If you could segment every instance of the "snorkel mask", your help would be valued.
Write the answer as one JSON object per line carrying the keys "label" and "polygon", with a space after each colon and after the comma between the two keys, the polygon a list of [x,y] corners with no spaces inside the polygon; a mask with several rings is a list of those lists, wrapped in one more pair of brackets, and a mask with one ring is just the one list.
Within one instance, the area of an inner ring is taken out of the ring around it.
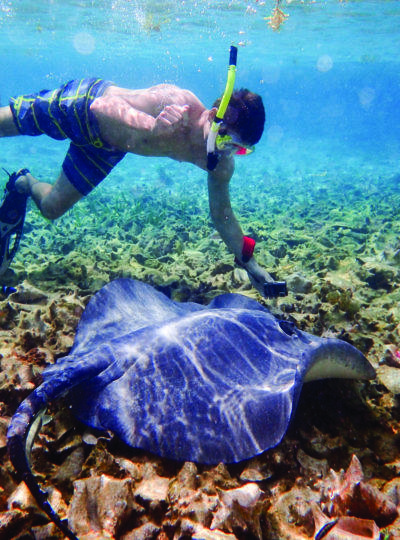
{"label": "snorkel mask", "polygon": [[249,146],[242,143],[236,142],[233,137],[227,134],[226,135],[218,134],[216,138],[215,143],[217,150],[227,150],[231,149],[234,154],[239,155],[246,155],[250,154],[255,151],[255,146]]}
{"label": "snorkel mask", "polygon": [[229,64],[227,80],[225,89],[215,117],[211,125],[209,134],[207,140],[207,169],[212,172],[216,167],[219,160],[218,151],[228,150],[231,148],[234,153],[238,155],[246,155],[254,151],[254,147],[244,145],[234,140],[231,135],[219,133],[228,104],[232,95],[236,76],[237,54],[237,47],[231,45],[230,50]]}

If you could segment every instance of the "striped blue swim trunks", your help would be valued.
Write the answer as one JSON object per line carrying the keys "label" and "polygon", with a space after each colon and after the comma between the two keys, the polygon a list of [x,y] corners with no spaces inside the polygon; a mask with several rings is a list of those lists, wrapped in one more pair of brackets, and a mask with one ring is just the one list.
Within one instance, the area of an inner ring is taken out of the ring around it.
{"label": "striped blue swim trunks", "polygon": [[33,136],[45,134],[57,140],[70,139],[71,143],[62,167],[68,179],[82,195],[86,195],[106,177],[117,163],[124,157],[126,153],[115,149],[102,140],[96,118],[90,110],[90,106],[94,99],[102,95],[111,82],[93,78],[78,80],[73,80],[52,91],[44,90],[38,93],[10,98],[10,106],[15,124],[21,134]]}

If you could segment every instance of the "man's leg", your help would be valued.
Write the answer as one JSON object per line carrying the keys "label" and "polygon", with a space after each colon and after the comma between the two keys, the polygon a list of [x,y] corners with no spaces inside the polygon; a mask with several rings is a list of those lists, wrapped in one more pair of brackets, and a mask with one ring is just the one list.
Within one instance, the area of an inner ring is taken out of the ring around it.
{"label": "man's leg", "polygon": [[22,193],[28,193],[32,198],[38,207],[44,217],[53,220],[61,216],[84,196],[71,184],[63,171],[61,173],[54,185],[39,181],[30,174],[20,177],[16,182],[15,186],[18,191]]}
{"label": "man's leg", "polygon": [[11,110],[9,106],[5,106],[0,108],[0,137],[11,136],[15,136],[20,134],[14,122],[13,117]]}
{"label": "man's leg", "polygon": [[[22,193],[26,193],[32,197],[44,217],[52,220],[61,216],[79,200],[84,196],[71,184],[63,171],[61,173],[54,185],[37,181],[30,173],[19,178],[16,183],[16,189]],[[14,122],[10,106],[0,107],[0,137],[15,136],[20,134]]]}

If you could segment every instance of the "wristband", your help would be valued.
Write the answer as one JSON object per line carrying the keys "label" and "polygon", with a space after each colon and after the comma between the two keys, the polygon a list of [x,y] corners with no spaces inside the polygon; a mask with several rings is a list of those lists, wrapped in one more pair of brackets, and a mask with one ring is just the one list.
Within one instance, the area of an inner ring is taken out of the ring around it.
{"label": "wristband", "polygon": [[249,262],[253,255],[254,249],[256,244],[255,240],[250,237],[246,236],[243,236],[242,257],[242,262],[245,263]]}

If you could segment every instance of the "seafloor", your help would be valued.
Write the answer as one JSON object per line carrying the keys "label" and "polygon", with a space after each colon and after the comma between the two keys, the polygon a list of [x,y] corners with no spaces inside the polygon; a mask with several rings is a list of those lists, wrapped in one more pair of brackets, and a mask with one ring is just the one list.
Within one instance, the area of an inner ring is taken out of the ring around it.
{"label": "seafloor", "polygon": [[[372,382],[333,380],[308,383],[304,387],[294,420],[281,445],[249,461],[232,466],[214,467],[168,461],[125,446],[111,436],[91,433],[74,419],[61,403],[54,403],[49,413],[53,419],[42,430],[33,451],[33,464],[41,484],[49,490],[52,503],[62,517],[67,516],[80,539],[118,538],[123,540],[188,538],[217,539],[312,539],[325,521],[358,534],[355,538],[400,538],[400,401],[400,265],[399,178],[388,173],[379,175],[372,167],[361,172],[354,170],[340,176],[333,170],[308,175],[294,172],[283,181],[277,173],[264,179],[262,172],[246,178],[246,185],[232,185],[232,201],[245,231],[257,240],[257,259],[278,278],[288,280],[289,297],[266,302],[251,288],[244,271],[234,266],[233,260],[212,227],[208,211],[205,185],[196,184],[185,190],[164,168],[155,169],[151,185],[138,182],[120,191],[105,183],[55,224],[47,221],[31,206],[17,258],[4,280],[18,290],[0,302],[1,364],[0,379],[0,539],[57,538],[63,537],[37,508],[22,484],[18,484],[7,456],[5,435],[8,422],[20,401],[40,382],[43,367],[69,352],[80,315],[91,295],[107,282],[121,276],[145,280],[178,300],[206,303],[219,292],[240,292],[258,299],[280,317],[293,321],[302,329],[320,335],[339,337],[357,346],[377,369],[378,377]],[[330,538],[329,526],[318,538]]]}

